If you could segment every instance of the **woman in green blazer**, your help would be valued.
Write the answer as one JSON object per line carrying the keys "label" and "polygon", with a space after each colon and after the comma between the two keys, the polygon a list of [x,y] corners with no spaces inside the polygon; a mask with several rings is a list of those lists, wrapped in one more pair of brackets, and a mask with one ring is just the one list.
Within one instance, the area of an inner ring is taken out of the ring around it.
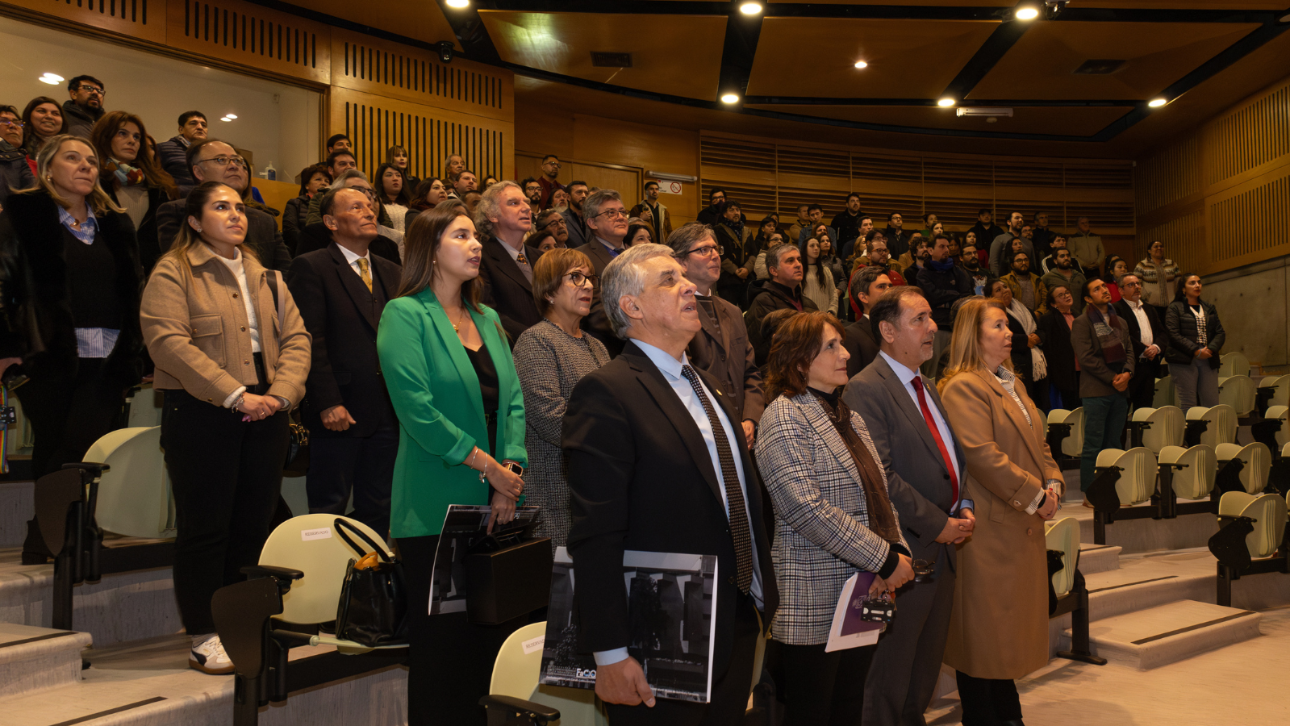
{"label": "woman in green blazer", "polygon": [[429,616],[430,575],[443,521],[449,504],[491,504],[494,521],[511,522],[523,488],[523,467],[527,464],[523,396],[508,344],[495,311],[479,305],[481,245],[463,204],[441,204],[417,217],[406,233],[403,277],[398,297],[386,305],[379,325],[377,345],[382,372],[400,423],[400,443],[393,480],[391,529],[405,565],[409,603],[409,724],[449,723],[458,724],[485,723],[477,700],[488,692],[492,666],[501,644],[525,619],[495,627],[468,624],[465,611]]}

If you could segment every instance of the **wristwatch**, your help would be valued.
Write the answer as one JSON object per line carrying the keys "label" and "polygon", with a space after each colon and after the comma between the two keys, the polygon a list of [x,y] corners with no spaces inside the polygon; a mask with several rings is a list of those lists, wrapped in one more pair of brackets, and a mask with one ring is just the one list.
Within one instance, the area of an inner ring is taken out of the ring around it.
{"label": "wristwatch", "polygon": [[508,461],[503,464],[504,467],[510,470],[518,476],[522,478],[525,471],[524,467],[516,462]]}

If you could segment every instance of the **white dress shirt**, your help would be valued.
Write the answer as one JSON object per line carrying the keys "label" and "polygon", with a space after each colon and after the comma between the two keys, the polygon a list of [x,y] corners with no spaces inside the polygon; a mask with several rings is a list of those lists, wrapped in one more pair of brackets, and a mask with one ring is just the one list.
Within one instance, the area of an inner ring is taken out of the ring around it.
{"label": "white dress shirt", "polygon": [[1144,309],[1144,305],[1141,301],[1135,302],[1125,299],[1124,301],[1137,319],[1140,331],[1140,342],[1147,348],[1151,347],[1154,343],[1153,334],[1150,323]]}
{"label": "white dress shirt", "polygon": [[352,271],[361,278],[362,276],[358,261],[361,259],[367,261],[367,267],[369,271],[369,275],[372,275],[372,269],[370,253],[361,256],[348,249],[342,245],[338,244],[336,246],[340,249]]}
{"label": "white dress shirt", "polygon": [[[934,404],[929,394],[924,394],[928,396],[928,407],[936,424],[942,440],[945,444],[949,453],[955,476],[960,483],[960,488],[963,480],[958,459],[954,452],[954,442],[953,433],[941,413],[938,406]],[[900,380],[907,394],[911,397],[915,410],[921,412],[917,392],[912,383],[913,379],[919,375],[918,371],[911,370],[891,357],[884,351],[878,352],[887,362]],[[924,380],[924,388],[928,387],[928,383]],[[964,504],[970,508],[971,504]]]}
{"label": "white dress shirt", "polygon": [[[683,366],[690,364],[683,351],[680,361],[656,347],[638,340],[633,341],[659,369],[670,386],[694,421],[702,435],[718,480],[722,482],[722,470],[713,430],[705,409],[689,380],[682,373]],[[718,402],[717,395],[699,378],[700,382],[722,425],[732,453],[740,486],[744,494],[745,510],[750,533],[755,533],[748,503],[746,478],[739,453],[739,443],[735,436],[743,436],[742,427],[735,427]],[[755,535],[752,539],[752,554],[753,568],[750,592],[760,609],[764,608],[763,593]],[[593,655],[598,666],[609,665],[628,658],[627,647],[597,652]],[[729,517],[729,503],[725,487],[721,485],[720,490],[723,504]]]}

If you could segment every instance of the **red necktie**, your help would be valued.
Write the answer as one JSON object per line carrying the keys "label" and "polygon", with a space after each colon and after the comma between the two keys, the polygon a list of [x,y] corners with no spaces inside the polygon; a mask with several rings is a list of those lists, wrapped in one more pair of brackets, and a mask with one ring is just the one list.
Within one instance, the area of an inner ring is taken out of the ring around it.
{"label": "red necktie", "polygon": [[921,377],[917,374],[912,382],[916,391],[922,414],[942,456],[951,480],[953,493],[953,499],[956,504],[959,496],[959,485],[957,475],[947,448],[940,434],[939,429],[928,406]]}

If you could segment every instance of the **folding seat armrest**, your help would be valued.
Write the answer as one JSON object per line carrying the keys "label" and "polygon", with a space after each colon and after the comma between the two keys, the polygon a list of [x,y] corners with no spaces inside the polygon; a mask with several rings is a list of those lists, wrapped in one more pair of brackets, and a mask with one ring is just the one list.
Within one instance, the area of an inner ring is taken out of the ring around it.
{"label": "folding seat armrest", "polygon": [[96,477],[110,470],[110,466],[104,463],[92,462],[70,462],[62,464],[61,469],[65,470],[70,469],[77,469],[91,473]]}
{"label": "folding seat armrest", "polygon": [[295,569],[264,565],[254,565],[241,568],[241,572],[249,577],[249,579],[266,578],[271,578],[279,580],[292,581],[302,579],[305,573]]}
{"label": "folding seat armrest", "polygon": [[497,723],[501,724],[528,723],[543,725],[560,719],[560,712],[556,709],[537,703],[503,695],[490,695],[481,698],[478,704],[489,710],[504,713],[512,717],[517,714],[520,720],[505,719],[495,721],[489,718],[489,724]]}

